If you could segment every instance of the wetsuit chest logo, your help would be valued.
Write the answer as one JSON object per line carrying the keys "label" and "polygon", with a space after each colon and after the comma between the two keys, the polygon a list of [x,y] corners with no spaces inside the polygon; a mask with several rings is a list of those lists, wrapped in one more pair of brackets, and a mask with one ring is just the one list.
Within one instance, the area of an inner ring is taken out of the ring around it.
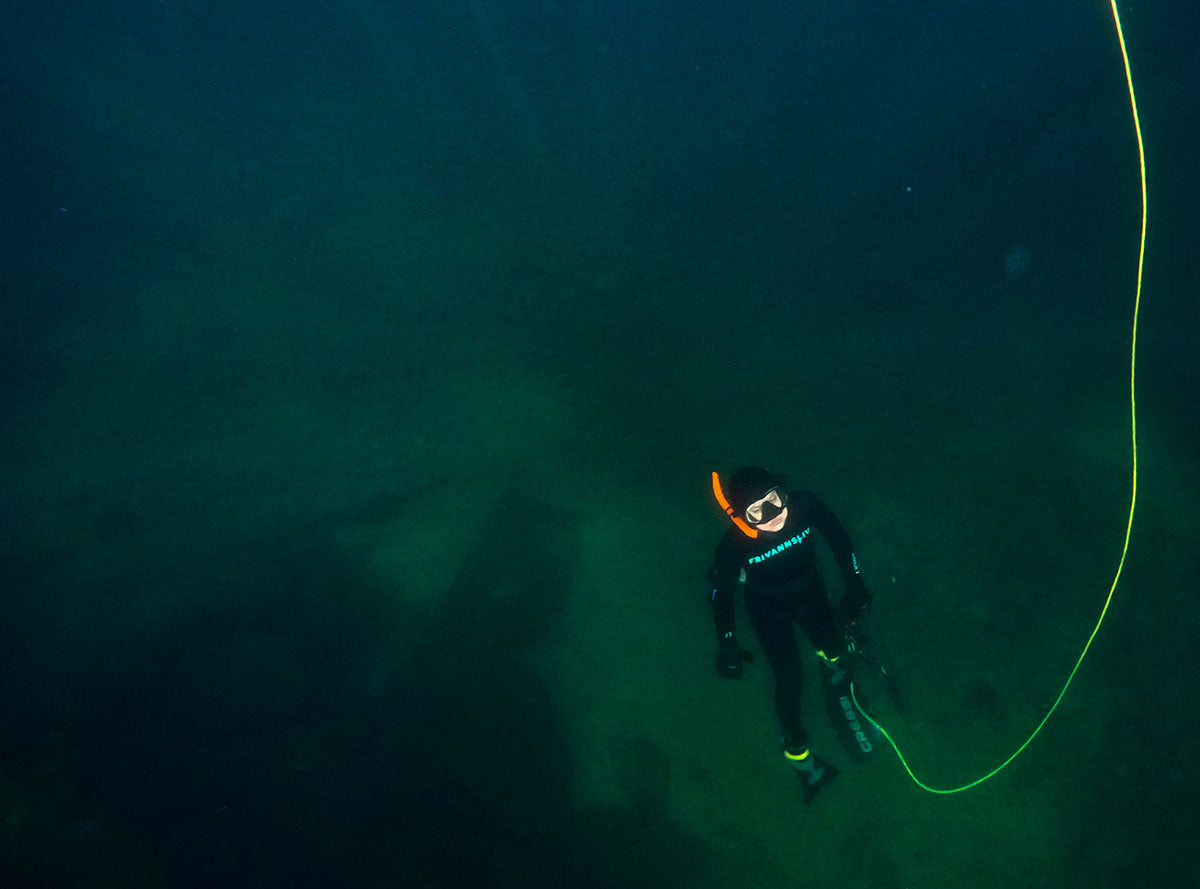
{"label": "wetsuit chest logo", "polygon": [[761,554],[752,557],[748,559],[748,564],[752,565],[763,562],[790,548],[803,542],[810,533],[811,528],[805,528],[802,532],[775,546]]}

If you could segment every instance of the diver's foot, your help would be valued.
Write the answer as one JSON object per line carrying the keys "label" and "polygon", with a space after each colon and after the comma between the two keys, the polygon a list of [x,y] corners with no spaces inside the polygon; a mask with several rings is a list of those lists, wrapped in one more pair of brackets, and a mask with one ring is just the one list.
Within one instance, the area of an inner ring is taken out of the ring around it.
{"label": "diver's foot", "polygon": [[804,800],[806,805],[816,798],[820,791],[840,775],[840,771],[834,766],[811,755],[808,761],[802,766],[795,767],[795,772],[801,783]]}

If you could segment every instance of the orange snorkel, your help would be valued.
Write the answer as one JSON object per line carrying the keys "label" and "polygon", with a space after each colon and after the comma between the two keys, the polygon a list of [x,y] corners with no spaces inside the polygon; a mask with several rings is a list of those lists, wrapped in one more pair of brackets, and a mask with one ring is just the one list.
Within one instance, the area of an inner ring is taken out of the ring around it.
{"label": "orange snorkel", "polygon": [[759,532],[748,524],[744,519],[734,514],[734,510],[729,503],[722,490],[717,471],[712,471],[712,480],[713,493],[718,503],[732,521],[743,533],[752,538],[756,538]]}

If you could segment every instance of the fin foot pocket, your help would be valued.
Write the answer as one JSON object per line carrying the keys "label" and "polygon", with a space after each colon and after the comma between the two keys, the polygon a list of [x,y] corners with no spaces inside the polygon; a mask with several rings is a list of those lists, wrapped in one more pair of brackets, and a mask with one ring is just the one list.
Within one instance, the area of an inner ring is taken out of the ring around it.
{"label": "fin foot pocket", "polygon": [[819,794],[822,789],[838,777],[841,773],[835,766],[814,757],[811,768],[805,769],[797,769],[796,773],[801,782],[804,801],[806,805],[812,802]]}

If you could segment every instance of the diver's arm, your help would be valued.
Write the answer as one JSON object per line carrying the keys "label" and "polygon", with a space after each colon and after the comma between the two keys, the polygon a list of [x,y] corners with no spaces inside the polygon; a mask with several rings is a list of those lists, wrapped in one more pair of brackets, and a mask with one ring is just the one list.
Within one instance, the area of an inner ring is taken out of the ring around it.
{"label": "diver's arm", "polygon": [[712,602],[714,622],[718,637],[718,647],[715,664],[718,676],[723,679],[741,679],[744,662],[752,661],[754,655],[737,645],[735,630],[735,601],[737,586],[741,577],[741,562],[724,541],[717,551],[717,557],[710,574],[712,585]]}
{"label": "diver's arm", "polygon": [[866,590],[859,563],[850,535],[826,504],[813,494],[806,494],[808,510],[812,525],[818,530],[828,543],[842,574],[847,599],[852,597],[859,603],[866,602],[857,610],[861,611],[870,603],[871,596]]}
{"label": "diver's arm", "polygon": [[712,585],[711,596],[714,623],[719,643],[722,647],[736,647],[735,622],[735,611],[736,591],[740,573],[740,565],[737,559],[723,543],[718,549],[710,575]]}

